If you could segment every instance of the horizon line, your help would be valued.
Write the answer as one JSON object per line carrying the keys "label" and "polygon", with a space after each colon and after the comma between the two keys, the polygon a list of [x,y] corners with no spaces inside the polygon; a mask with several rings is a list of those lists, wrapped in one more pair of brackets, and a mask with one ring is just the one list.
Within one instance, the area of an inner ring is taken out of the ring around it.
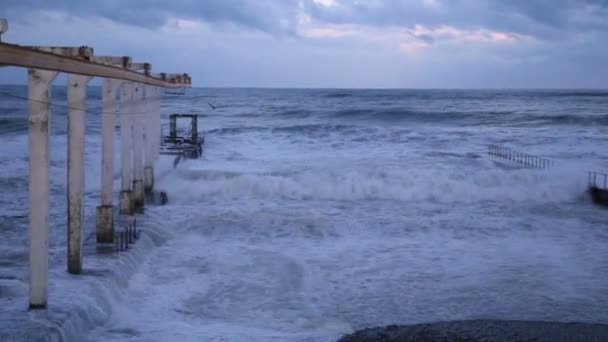
{"label": "horizon line", "polygon": [[[608,91],[608,87],[315,87],[293,86],[193,86],[185,89],[249,89],[272,90],[583,90]],[[27,87],[27,84],[11,83],[0,83],[0,87],[5,86],[18,86]],[[62,84],[51,84],[55,87],[65,87],[68,85]],[[86,87],[101,87],[101,85],[92,85],[90,84]]]}

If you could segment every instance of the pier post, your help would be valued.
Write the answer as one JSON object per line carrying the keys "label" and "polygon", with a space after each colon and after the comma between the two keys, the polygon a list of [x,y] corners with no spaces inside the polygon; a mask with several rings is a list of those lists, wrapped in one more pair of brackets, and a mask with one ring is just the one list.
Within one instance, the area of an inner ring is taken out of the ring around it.
{"label": "pier post", "polygon": [[28,98],[32,101],[28,102],[29,112],[28,125],[29,183],[29,226],[28,230],[29,240],[29,309],[45,309],[47,305],[48,261],[48,240],[49,192],[49,138],[51,114],[50,109],[50,102],[51,94],[50,85],[59,72],[32,69],[28,69]]}
{"label": "pier post", "polygon": [[133,92],[133,83],[124,83],[120,95],[120,123],[121,145],[121,179],[120,204],[120,215],[134,215],[133,197],[133,193],[131,189],[132,183],[132,122],[131,118],[132,114],[132,106],[131,104]]}
{"label": "pier post", "polygon": [[161,100],[162,92],[160,87],[155,87],[156,99],[154,106],[154,113],[153,115],[155,124],[153,138],[154,136],[154,146],[153,150],[154,154],[154,161],[158,160],[160,153],[160,146],[162,138],[161,133]]}
{"label": "pier post", "polygon": [[68,74],[68,104],[69,108],[68,115],[68,173],[67,171],[68,189],[68,263],[67,268],[69,273],[78,274],[82,272],[82,255],[83,233],[82,229],[84,218],[84,180],[85,174],[84,167],[85,131],[85,105],[87,84],[93,77],[73,74]]}
{"label": "pier post", "polygon": [[149,193],[153,191],[154,183],[154,170],[152,166],[145,166],[144,169],[144,191],[145,193]]}
{"label": "pier post", "polygon": [[133,142],[133,172],[134,176],[133,181],[133,202],[136,212],[143,212],[144,200],[143,167],[143,129],[142,131],[144,112],[145,110],[143,104],[144,99],[143,95],[144,87],[140,84],[135,84],[133,101],[134,105],[134,111]]}
{"label": "pier post", "polygon": [[[92,48],[84,46],[77,47],[35,46],[1,43],[0,48],[0,66],[8,66],[28,68],[28,159],[29,165],[28,190],[28,261],[29,309],[43,309],[47,307],[48,295],[49,216],[50,196],[49,171],[50,156],[49,152],[51,111],[50,112],[51,84],[60,72],[68,73],[68,139],[67,202],[68,273],[79,273],[82,269],[82,234],[85,175],[84,161],[85,141],[85,104],[87,83],[93,76],[166,88],[191,87],[190,78],[183,82],[156,76],[150,75],[150,64],[133,65],[129,56],[95,57]],[[132,214],[131,188],[133,172],[131,103],[132,99],[132,83],[125,86],[121,95],[121,146],[122,157],[121,212]],[[112,178],[111,155],[106,152],[112,150],[109,132],[114,121],[103,121],[105,170],[101,179],[104,186],[101,206],[112,205],[111,188]],[[6,21],[0,18],[0,35],[6,31]],[[104,107],[109,106],[111,100],[105,99]],[[110,217],[106,211],[98,215]],[[137,73],[142,68],[144,73]],[[114,113],[113,108],[107,112]],[[122,64],[123,68],[115,67]]]}
{"label": "pier post", "polygon": [[146,193],[152,192],[154,185],[154,171],[153,167],[155,159],[154,152],[155,141],[156,119],[155,111],[157,96],[155,87],[149,86],[145,87],[146,93],[146,110],[148,114],[145,127],[145,151],[144,174],[144,189]]}
{"label": "pier post", "polygon": [[117,91],[120,85],[120,81],[112,79],[104,78],[102,86],[102,161],[102,167],[101,184],[102,188],[101,199],[101,205],[97,207],[96,218],[96,239],[98,243],[109,243],[113,242],[114,234],[114,224],[113,187],[114,161],[114,126],[115,122],[114,113],[116,113],[116,99]]}

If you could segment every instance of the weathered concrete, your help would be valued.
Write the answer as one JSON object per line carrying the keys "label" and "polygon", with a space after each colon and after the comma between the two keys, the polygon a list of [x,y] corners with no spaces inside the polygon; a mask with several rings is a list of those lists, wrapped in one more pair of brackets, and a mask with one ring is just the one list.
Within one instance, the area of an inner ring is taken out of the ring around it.
{"label": "weathered concrete", "polygon": [[112,206],[103,205],[96,207],[96,241],[99,243],[112,243],[114,240],[114,207]]}
{"label": "weathered concrete", "polygon": [[134,214],[132,200],[132,164],[133,160],[132,153],[132,119],[132,106],[131,106],[133,91],[133,85],[130,83],[124,83],[120,95],[120,124],[121,146],[121,192],[119,200],[120,206],[120,215],[130,215]]}
{"label": "weathered concrete", "polygon": [[133,194],[132,192],[133,200],[132,202],[134,210],[137,213],[143,213],[144,211],[144,193],[145,195],[143,180],[139,179],[141,180],[134,180],[133,183]]}
{"label": "weathered concrete", "polygon": [[154,170],[152,166],[146,166],[144,169],[144,191],[147,193],[153,191],[154,187]]}
{"label": "weathered concrete", "polygon": [[[0,66],[12,66],[28,68],[28,148],[29,170],[28,185],[29,225],[28,230],[29,274],[29,308],[47,308],[48,266],[49,172],[50,85],[60,71],[69,74],[68,85],[68,189],[67,193],[68,247],[68,272],[80,273],[82,266],[84,179],[84,137],[86,85],[90,77],[102,77],[161,87],[176,88],[191,87],[191,78],[185,73],[183,79],[167,79],[165,74],[161,77],[151,77],[149,64],[143,63],[144,74],[129,70],[132,64],[129,57],[95,57],[90,46],[64,47],[24,46],[20,44],[0,44]],[[131,121],[127,113],[132,113],[130,106],[131,99],[130,87],[126,88],[121,107],[123,114],[121,122],[123,174],[121,199],[127,202],[121,204],[126,213],[132,214],[132,174]],[[106,184],[112,183],[111,173],[103,172],[102,204],[99,219],[101,225],[112,224],[106,212],[111,210],[112,188]],[[113,125],[113,121],[103,121],[104,136]],[[0,19],[0,35],[6,31],[6,20]],[[113,157],[105,152],[108,145],[104,144],[103,158],[107,159]],[[2,335],[4,329],[0,329],[0,340],[5,340]],[[107,161],[103,167],[113,169]],[[122,63],[122,68],[108,65],[116,65]],[[107,143],[113,140],[104,139]]]}
{"label": "weathered concrete", "polygon": [[143,164],[143,155],[144,151],[143,140],[143,120],[144,116],[143,95],[143,85],[134,84],[133,105],[134,112],[133,139],[133,198],[135,210],[141,212],[144,205]]}
{"label": "weathered concrete", "polygon": [[101,201],[101,205],[97,207],[96,231],[97,237],[97,242],[104,243],[109,242],[113,242],[114,231],[113,208],[113,183],[114,161],[114,116],[109,113],[116,113],[116,101],[117,91],[120,85],[120,81],[106,78],[103,82],[102,87],[102,106],[104,114],[102,117],[102,167],[101,182],[102,188]]}
{"label": "weathered concrete", "polygon": [[161,139],[162,139],[161,134],[161,94],[162,96],[161,88],[155,86],[155,99],[154,103],[152,116],[154,124],[154,131],[152,136],[154,140],[153,155],[153,160],[155,161],[159,158]]}
{"label": "weathered concrete", "polygon": [[157,88],[148,86],[145,87],[146,93],[146,107],[147,117],[145,121],[145,141],[144,170],[144,191],[149,192],[153,190],[154,184],[154,163],[156,159],[157,140],[159,137],[157,132],[156,113],[156,105],[158,98]]}
{"label": "weathered concrete", "polygon": [[51,115],[49,106],[51,95],[50,85],[59,73],[51,71],[28,69],[28,98],[33,101],[28,102],[29,111],[28,124],[29,174],[29,222],[28,234],[29,238],[29,308],[45,308],[47,304],[48,262],[48,246],[49,186],[49,136]]}
{"label": "weathered concrete", "polygon": [[421,342],[484,341],[507,342],[525,341],[546,342],[595,342],[608,341],[608,325],[596,324],[548,322],[515,321],[478,320],[465,321],[441,322],[429,324],[422,324],[407,326],[400,326],[394,325],[385,327],[364,329],[343,337],[337,341],[341,342]]}
{"label": "weathered concrete", "polygon": [[135,213],[135,209],[133,204],[132,195],[132,190],[122,190],[119,195],[119,204],[120,202],[119,214],[124,215],[132,215]]}
{"label": "weathered concrete", "polygon": [[68,170],[67,174],[68,202],[68,256],[67,269],[69,273],[78,274],[82,272],[82,253],[84,213],[84,184],[85,180],[84,163],[85,133],[85,104],[87,83],[91,80],[91,76],[87,76],[68,74],[68,104],[69,108],[68,113]]}

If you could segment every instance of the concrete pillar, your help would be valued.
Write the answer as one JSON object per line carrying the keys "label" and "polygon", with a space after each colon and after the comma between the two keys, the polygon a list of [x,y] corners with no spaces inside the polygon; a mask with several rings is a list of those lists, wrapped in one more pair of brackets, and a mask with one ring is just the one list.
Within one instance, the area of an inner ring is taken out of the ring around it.
{"label": "concrete pillar", "polygon": [[120,215],[134,215],[133,199],[131,187],[132,185],[132,141],[132,103],[133,87],[132,83],[124,83],[120,95],[120,123],[121,145],[121,188],[119,202],[120,200]]}
{"label": "concrete pillar", "polygon": [[29,240],[29,309],[35,309],[47,308],[48,256],[48,226],[49,204],[49,137],[51,113],[49,104],[51,96],[50,85],[59,73],[51,71],[28,69],[28,98],[32,101],[28,102],[29,111],[28,124],[29,180],[29,226],[28,230]]}
{"label": "concrete pillar", "polygon": [[150,86],[145,87],[146,108],[147,114],[145,122],[145,139],[144,144],[145,148],[144,161],[144,190],[147,194],[153,190],[154,181],[153,164],[154,166],[153,151],[153,141],[152,133],[154,129],[154,110],[155,94],[154,87]]}
{"label": "concrete pillar", "polygon": [[114,157],[114,126],[115,122],[113,113],[116,113],[116,99],[117,91],[120,85],[120,81],[112,79],[104,78],[102,86],[102,124],[102,165],[101,184],[102,188],[101,199],[101,205],[97,207],[96,218],[96,238],[98,243],[111,243],[114,239],[114,224],[113,187]]}
{"label": "concrete pillar", "polygon": [[144,105],[144,99],[143,94],[144,90],[144,86],[140,84],[134,84],[133,105],[134,103],[133,112],[134,110],[133,140],[133,201],[136,212],[142,212],[144,204],[143,164],[143,155],[144,151],[143,140],[143,122],[146,109]]}
{"label": "concrete pillar", "polygon": [[83,233],[82,227],[84,222],[84,178],[85,174],[84,169],[85,165],[84,160],[85,138],[85,118],[86,92],[87,84],[91,77],[73,74],[68,74],[68,104],[69,108],[68,113],[68,170],[67,174],[68,194],[68,263],[67,268],[69,273],[78,274],[82,272],[82,255]]}
{"label": "concrete pillar", "polygon": [[152,191],[153,191],[154,185],[154,170],[152,166],[145,166],[144,169],[144,192],[148,193]]}
{"label": "concrete pillar", "polygon": [[144,193],[148,193],[152,191],[153,189],[154,183],[154,179],[153,166],[150,166],[148,162],[149,154],[148,142],[144,140],[144,145],[146,146],[145,151],[145,158],[143,170],[143,185]]}
{"label": "concrete pillar", "polygon": [[156,87],[156,100],[154,104],[154,110],[155,132],[154,137],[155,137],[154,160],[158,159],[160,155],[160,145],[162,141],[161,130],[161,103],[162,91],[160,87]]}

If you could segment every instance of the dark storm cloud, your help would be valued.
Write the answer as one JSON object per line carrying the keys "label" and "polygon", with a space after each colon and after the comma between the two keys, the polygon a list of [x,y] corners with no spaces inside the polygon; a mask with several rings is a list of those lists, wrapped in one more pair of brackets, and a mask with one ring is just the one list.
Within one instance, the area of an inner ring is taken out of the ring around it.
{"label": "dark storm cloud", "polygon": [[93,1],[72,0],[3,0],[1,10],[15,15],[16,19],[26,11],[37,10],[54,10],[64,12],[70,15],[85,17],[93,16],[106,18],[116,22],[149,28],[155,28],[164,24],[172,17],[200,20],[214,24],[229,23],[273,33],[293,33],[296,25],[298,5],[298,0],[257,0],[253,1],[243,0],[222,0],[218,1],[192,0],[104,0]]}
{"label": "dark storm cloud", "polygon": [[590,30],[604,32],[608,31],[608,0],[496,0],[492,1],[482,0],[431,0],[409,1],[405,0],[365,1],[343,1],[335,1],[336,6],[323,6],[310,2],[306,2],[306,7],[313,17],[320,21],[342,24],[364,24],[380,26],[412,26],[418,24],[434,27],[444,25],[454,26],[462,28],[483,28],[520,33],[541,38],[559,38],[566,34]]}
{"label": "dark storm cloud", "polygon": [[318,22],[341,24],[362,24],[378,26],[403,26],[410,27],[417,24],[433,27],[445,25],[467,28],[484,28],[514,32],[542,38],[562,38],[564,34],[588,30],[604,32],[608,31],[608,0],[383,0],[335,0],[333,6],[325,6],[314,0],[173,0],[103,0],[93,1],[71,0],[3,0],[2,10],[17,17],[27,10],[56,10],[83,17],[98,16],[122,23],[150,28],[160,27],[171,17],[200,20],[213,24],[229,23],[277,34],[292,34],[297,32],[298,14],[303,11]]}
{"label": "dark storm cloud", "polygon": [[417,24],[433,27],[447,25],[465,28],[485,28],[519,33],[547,39],[560,39],[565,34],[588,30],[604,32],[608,31],[608,0],[416,0],[358,0],[336,0],[334,6],[325,6],[312,0],[230,0],[210,1],[188,0],[104,0],[92,1],[70,0],[4,0],[2,6],[3,11],[15,14],[23,13],[27,10],[56,10],[79,16],[98,16],[122,23],[150,28],[161,26],[171,17],[201,20],[213,24],[229,23],[277,34],[293,34],[297,32],[298,15],[302,10],[318,22],[340,24],[362,24],[378,26],[394,25],[410,27]]}
{"label": "dark storm cloud", "polygon": [[[76,47],[83,43],[110,54],[142,56],[160,70],[190,70],[197,85],[219,86],[389,87],[607,87],[608,73],[604,61],[608,59],[608,0],[89,0],[0,0],[0,17],[6,17],[12,25],[5,40],[32,45],[58,44]],[[139,28],[158,29],[174,18],[202,21],[217,28],[212,30],[200,25],[168,26],[151,34]],[[0,67],[0,82],[23,82],[23,75],[10,76]],[[65,15],[47,15],[41,11],[54,11]],[[131,26],[115,25],[99,18]],[[226,25],[239,29],[225,29]],[[276,39],[286,35],[290,39]],[[159,50],[159,44],[168,48]]]}

